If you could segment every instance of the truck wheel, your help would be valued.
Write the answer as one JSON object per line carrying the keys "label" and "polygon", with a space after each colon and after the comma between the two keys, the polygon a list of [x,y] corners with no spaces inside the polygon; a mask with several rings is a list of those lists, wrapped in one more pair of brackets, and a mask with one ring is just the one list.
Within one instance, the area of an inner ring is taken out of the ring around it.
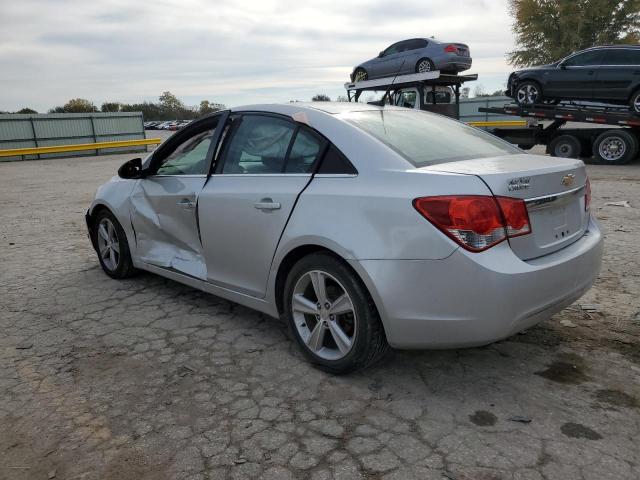
{"label": "truck wheel", "polygon": [[637,114],[640,114],[640,89],[633,94],[632,95],[630,99],[630,109]]}
{"label": "truck wheel", "polygon": [[593,145],[593,153],[596,160],[601,164],[625,164],[631,161],[636,157],[638,150],[638,141],[636,137],[624,129],[612,129],[604,132],[597,137]]}
{"label": "truck wheel", "polygon": [[527,105],[525,106],[541,103],[543,102],[543,96],[541,87],[536,82],[530,81],[524,81],[517,86],[515,93],[514,98],[519,105]]}
{"label": "truck wheel", "polygon": [[570,158],[579,158],[582,150],[580,141],[574,136],[569,134],[557,135],[548,145],[547,152],[548,153],[555,157]]}

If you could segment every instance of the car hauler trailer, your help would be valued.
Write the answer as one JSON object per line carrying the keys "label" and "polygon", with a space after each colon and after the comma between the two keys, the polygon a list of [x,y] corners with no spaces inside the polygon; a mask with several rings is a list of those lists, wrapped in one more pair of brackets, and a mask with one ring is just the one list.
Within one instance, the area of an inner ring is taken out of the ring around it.
{"label": "car hauler trailer", "polygon": [[[600,164],[625,164],[635,159],[638,155],[640,143],[640,115],[621,107],[603,107],[569,104],[567,105],[536,105],[530,106],[506,105],[502,107],[482,107],[477,110],[481,112],[522,117],[532,117],[539,121],[551,121],[547,125],[541,124],[520,128],[494,128],[490,132],[524,149],[529,149],[536,145],[546,145],[548,154],[560,157],[593,157]],[[594,127],[561,128],[568,122],[575,122],[593,124]],[[607,125],[616,127],[610,128],[602,128]]]}
{"label": "car hauler trailer", "polygon": [[[459,111],[460,87],[465,82],[477,80],[478,74],[461,75],[443,74],[438,71],[421,73],[395,76],[356,82],[348,82],[344,84],[349,101],[358,101],[363,92],[372,91],[385,91],[384,97],[378,103],[387,103],[398,105],[408,93],[414,93],[413,102],[409,107],[433,112],[459,119]],[[450,89],[453,93],[455,101],[452,102],[450,98],[439,102],[439,93],[444,92],[443,87]]]}

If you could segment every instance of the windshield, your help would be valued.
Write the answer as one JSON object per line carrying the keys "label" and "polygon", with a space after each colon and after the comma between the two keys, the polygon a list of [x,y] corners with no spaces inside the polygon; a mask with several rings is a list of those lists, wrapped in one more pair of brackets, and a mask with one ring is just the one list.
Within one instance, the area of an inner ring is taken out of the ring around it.
{"label": "windshield", "polygon": [[370,134],[394,150],[416,167],[422,167],[442,163],[471,159],[523,153],[522,151],[502,140],[485,132],[439,115],[432,114],[427,112],[390,110],[350,112],[340,115],[343,119]]}

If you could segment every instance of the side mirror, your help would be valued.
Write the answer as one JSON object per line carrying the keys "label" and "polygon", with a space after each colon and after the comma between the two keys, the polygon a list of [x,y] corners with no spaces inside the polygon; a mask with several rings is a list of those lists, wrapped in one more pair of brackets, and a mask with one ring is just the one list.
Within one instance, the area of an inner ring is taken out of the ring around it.
{"label": "side mirror", "polygon": [[384,51],[381,51],[380,53],[379,51],[378,58],[382,58],[384,55]]}
{"label": "side mirror", "polygon": [[118,170],[118,177],[125,179],[135,179],[144,177],[144,171],[142,167],[142,158],[135,158],[124,163]]}

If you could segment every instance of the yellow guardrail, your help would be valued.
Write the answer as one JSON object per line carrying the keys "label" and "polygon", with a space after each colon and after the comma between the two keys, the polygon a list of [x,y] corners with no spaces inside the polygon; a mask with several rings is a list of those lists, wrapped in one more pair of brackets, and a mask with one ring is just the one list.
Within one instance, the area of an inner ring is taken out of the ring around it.
{"label": "yellow guardrail", "polygon": [[52,153],[59,153],[79,151],[94,150],[133,146],[138,146],[155,145],[160,144],[162,140],[159,138],[153,138],[149,139],[127,140],[120,141],[100,142],[83,144],[50,146],[0,150],[0,157],[7,157],[33,155]]}
{"label": "yellow guardrail", "polygon": [[477,121],[465,122],[469,125],[477,127],[514,127],[523,126],[521,127],[527,126],[527,120],[509,120],[507,121]]}

